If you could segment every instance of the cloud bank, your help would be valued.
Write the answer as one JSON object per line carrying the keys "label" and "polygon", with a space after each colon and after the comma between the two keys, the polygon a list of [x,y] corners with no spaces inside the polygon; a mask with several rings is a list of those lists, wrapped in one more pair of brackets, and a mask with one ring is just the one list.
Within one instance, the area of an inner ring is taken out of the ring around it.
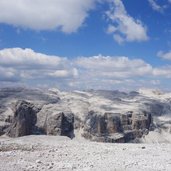
{"label": "cloud bank", "polygon": [[0,82],[3,84],[24,84],[32,86],[44,86],[50,87],[55,86],[62,89],[105,89],[128,88],[132,89],[145,86],[153,87],[155,85],[160,85],[161,79],[170,79],[171,71],[171,66],[162,66],[157,68],[147,63],[141,59],[131,59],[127,57],[123,56],[103,56],[101,55],[89,57],[77,57],[73,59],[66,58],[57,56],[51,56],[36,52],[31,49],[12,48],[10,49],[6,49],[0,50]]}
{"label": "cloud bank", "polygon": [[75,68],[71,66],[67,58],[64,58],[56,56],[51,56],[39,53],[37,53],[30,49],[13,48],[11,49],[4,49],[0,51],[0,80],[4,81],[5,82],[19,82],[23,83],[24,82],[29,84],[32,82],[43,82],[44,84],[48,84],[49,80],[51,82],[54,80],[59,80],[62,78],[63,83],[66,79],[70,79],[73,78],[77,76],[77,72]]}

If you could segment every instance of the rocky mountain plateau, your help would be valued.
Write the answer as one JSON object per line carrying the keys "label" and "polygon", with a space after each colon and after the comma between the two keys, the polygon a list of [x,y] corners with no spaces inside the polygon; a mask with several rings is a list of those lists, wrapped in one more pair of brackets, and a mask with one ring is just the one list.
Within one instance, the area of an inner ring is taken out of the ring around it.
{"label": "rocky mountain plateau", "polygon": [[116,143],[139,142],[157,141],[160,142],[171,142],[171,93],[165,93],[155,90],[143,90],[128,92],[127,93],[118,91],[96,90],[78,91],[66,92],[55,89],[44,90],[38,89],[22,88],[16,87],[18,88],[0,88],[0,136],[19,137],[29,135],[41,135],[66,136],[72,139],[81,137],[92,141]]}

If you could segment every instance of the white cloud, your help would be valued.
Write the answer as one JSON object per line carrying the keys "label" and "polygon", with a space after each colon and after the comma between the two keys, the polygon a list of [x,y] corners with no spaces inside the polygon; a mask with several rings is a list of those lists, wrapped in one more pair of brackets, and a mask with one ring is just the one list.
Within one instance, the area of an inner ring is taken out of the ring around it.
{"label": "white cloud", "polygon": [[39,31],[44,30],[59,30],[63,32],[68,33],[76,32],[83,25],[91,10],[95,9],[97,3],[101,4],[106,3],[112,4],[111,9],[107,13],[108,18],[112,21],[108,28],[107,32],[114,35],[114,39],[119,43],[123,43],[125,41],[131,42],[134,41],[144,41],[148,39],[146,31],[146,27],[140,21],[133,18],[128,14],[121,0],[49,0],[51,1],[45,0],[0,0],[0,23],[8,24],[17,27],[17,32],[21,28],[27,29],[27,28]]}
{"label": "white cloud", "polygon": [[25,28],[28,28],[36,30],[46,30],[59,29],[64,32],[69,33],[77,31],[78,28],[81,27],[85,20],[88,15],[89,10],[93,9],[95,0],[14,0],[1,0],[0,3],[0,23],[4,23]]}
{"label": "white cloud", "polygon": [[171,78],[171,66],[164,66],[160,68],[154,68],[153,73],[154,76],[159,76],[161,79],[161,77],[164,78]]}
{"label": "white cloud", "polygon": [[16,70],[12,68],[8,68],[0,67],[0,82],[5,81],[10,81],[11,82],[18,81],[16,77],[15,78],[16,72]]}
{"label": "white cloud", "polygon": [[148,0],[149,3],[153,10],[160,12],[163,12],[163,7],[157,4],[157,0]]}
{"label": "white cloud", "polygon": [[141,42],[139,41],[144,41],[148,40],[147,30],[140,20],[135,19],[128,14],[126,10],[122,1],[120,0],[110,0],[111,4],[111,6],[110,10],[106,13],[111,23],[109,24],[108,31],[106,32],[113,34],[114,38],[118,43],[127,42],[131,42],[136,41]]}
{"label": "white cloud", "polygon": [[115,26],[109,24],[107,31],[107,33],[111,34],[112,33],[118,30],[117,29]]}
{"label": "white cloud", "polygon": [[[126,74],[125,77],[129,76],[128,75],[132,76],[133,75],[143,75],[148,73],[151,72],[152,68],[151,65],[148,64],[143,61],[144,60],[138,59],[132,59],[132,60],[127,57],[116,57],[106,56],[98,55],[100,56],[96,56],[87,58],[86,57],[78,58],[75,62],[79,67],[90,70],[95,70],[96,72],[101,71],[99,72],[109,73],[110,73],[113,75],[114,78],[115,76],[116,75],[111,73],[120,73],[122,73],[121,72]],[[136,72],[132,72],[135,70],[136,68]],[[102,73],[100,73],[101,76]],[[118,77],[117,74],[116,76]],[[111,74],[107,74],[109,75]]]}
{"label": "white cloud", "polygon": [[34,52],[34,51],[30,49],[13,48],[11,49],[6,49],[0,50],[0,80],[9,81],[17,80],[22,82],[23,81],[33,80],[36,79],[40,80],[43,79],[47,80],[51,77],[55,78],[53,79],[55,80],[60,78],[64,78],[64,79],[69,77],[70,79],[74,78],[76,73],[75,68],[72,67],[69,62],[67,58],[64,58],[56,56],[50,56],[43,54]]}
{"label": "white cloud", "polygon": [[136,80],[142,77],[148,77],[152,76],[153,69],[152,66],[144,62],[143,60],[139,59],[130,59],[127,57],[116,57],[97,55],[99,56],[87,57],[80,57],[78,58],[74,61],[75,65],[79,70],[79,77],[77,82],[77,86],[82,87],[88,88],[105,89],[111,89],[117,86],[121,88],[122,86],[122,89],[125,85],[132,85],[134,88],[138,81]]}
{"label": "white cloud", "polygon": [[139,88],[143,86],[149,87],[156,86],[160,86],[162,83],[161,79],[167,80],[171,78],[171,66],[154,67],[141,59],[131,59],[127,57],[123,56],[103,56],[101,55],[89,57],[78,57],[73,59],[47,55],[40,53],[38,53],[30,49],[13,48],[11,49],[6,49],[0,50],[0,84],[6,85],[4,83],[19,84],[19,83],[23,84],[37,86],[44,85],[52,87],[53,86],[57,86],[58,88],[67,89],[71,88],[74,89],[88,89],[92,88],[97,89],[109,89],[124,88],[125,86],[130,89]]}
{"label": "white cloud", "polygon": [[65,78],[70,77],[74,77],[74,78],[78,76],[78,72],[76,68],[74,68],[70,70],[59,70],[48,73],[48,75],[52,77],[56,77],[59,78],[59,77],[63,78],[67,77]]}
{"label": "white cloud", "polygon": [[171,60],[171,51],[164,53],[163,51],[159,51],[157,54],[157,56],[163,59],[167,60]]}
{"label": "white cloud", "polygon": [[160,85],[161,81],[160,83],[160,80],[151,80],[150,83],[152,83],[154,85]]}
{"label": "white cloud", "polygon": [[69,76],[69,72],[66,70],[58,70],[51,73],[48,73],[49,76],[56,77],[68,77]]}
{"label": "white cloud", "polygon": [[113,37],[116,42],[120,44],[122,44],[124,42],[124,38],[118,34],[114,34]]}
{"label": "white cloud", "polygon": [[36,66],[37,68],[42,67],[49,67],[47,66],[55,67],[65,62],[66,58],[61,58],[57,56],[50,56],[43,54],[34,52],[32,49],[28,49],[14,48],[10,48],[8,49],[4,49],[0,51],[0,65],[6,66],[11,65],[18,67],[25,67],[26,64],[26,67],[31,66],[29,67]]}

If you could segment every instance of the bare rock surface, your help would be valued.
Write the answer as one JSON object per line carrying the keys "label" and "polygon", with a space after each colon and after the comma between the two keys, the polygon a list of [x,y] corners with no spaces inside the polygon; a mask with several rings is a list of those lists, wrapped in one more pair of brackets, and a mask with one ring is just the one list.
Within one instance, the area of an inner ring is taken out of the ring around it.
{"label": "bare rock surface", "polygon": [[85,170],[104,171],[108,170],[111,171],[117,170],[118,171],[161,171],[170,171],[171,165],[171,144],[110,144],[85,141],[74,139],[76,140],[71,140],[67,137],[51,136],[28,136],[14,139],[4,138],[0,137],[0,171],[58,171],[66,170],[68,171],[72,170],[81,171]]}
{"label": "bare rock surface", "polygon": [[35,106],[32,104],[28,102],[24,101],[18,101],[18,103],[16,105],[16,109],[14,114],[14,118],[11,124],[7,133],[10,137],[18,137],[32,134],[34,132],[34,128],[37,121],[37,117],[36,114],[40,109]]}
{"label": "bare rock surface", "polygon": [[68,114],[61,112],[47,118],[46,129],[47,135],[58,135],[72,137],[72,136],[74,129],[74,115],[71,113],[66,113]]}

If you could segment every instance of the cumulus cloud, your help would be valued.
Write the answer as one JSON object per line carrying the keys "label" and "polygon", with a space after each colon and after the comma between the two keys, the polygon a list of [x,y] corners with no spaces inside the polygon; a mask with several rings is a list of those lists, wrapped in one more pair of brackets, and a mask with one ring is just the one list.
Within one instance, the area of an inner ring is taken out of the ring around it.
{"label": "cumulus cloud", "polygon": [[67,70],[59,70],[52,72],[48,73],[47,75],[48,75],[55,78],[55,77],[59,78],[72,77],[77,77],[78,76],[78,72],[76,68],[72,68],[74,69],[69,70],[71,71]]}
{"label": "cumulus cloud", "polygon": [[42,67],[49,67],[47,66],[55,67],[59,65],[60,65],[65,62],[66,58],[61,58],[57,56],[50,56],[43,54],[34,52],[32,49],[11,48],[10,48],[8,49],[4,49],[0,51],[0,65],[5,66],[12,65],[18,67],[29,67],[36,66],[37,68]]}
{"label": "cumulus cloud", "polygon": [[148,0],[149,3],[153,10],[157,11],[158,12],[163,12],[164,7],[161,6],[157,4],[157,0]]}
{"label": "cumulus cloud", "polygon": [[20,26],[18,27],[28,28],[36,30],[46,30],[59,29],[64,32],[69,33],[77,31],[78,28],[81,27],[85,20],[88,15],[89,10],[93,9],[96,0],[42,0],[1,0],[0,3],[0,23],[3,23],[13,25],[17,27]]}
{"label": "cumulus cloud", "polygon": [[81,87],[84,86],[85,88],[108,89],[114,89],[114,87],[122,88],[129,85],[133,87],[137,84],[139,79],[144,77],[145,76],[147,78],[152,75],[153,69],[151,65],[144,62],[143,60],[139,59],[130,59],[127,57],[118,56],[120,57],[112,56],[107,56],[97,55],[99,56],[87,57],[81,57],[77,58],[74,62],[77,67],[79,70],[79,81],[76,82],[76,85]]}
{"label": "cumulus cloud", "polygon": [[120,0],[110,0],[111,4],[110,10],[106,12],[107,16],[107,17],[110,21],[107,32],[113,35],[113,38],[119,43],[128,42],[139,41],[137,42],[149,40],[148,39],[147,30],[140,20],[135,19],[128,14],[126,10],[122,1]]}
{"label": "cumulus cloud", "polygon": [[95,9],[97,3],[102,4],[106,3],[111,4],[111,9],[107,12],[107,16],[111,23],[109,24],[107,32],[110,34],[113,34],[113,38],[120,44],[126,41],[128,42],[137,41],[144,41],[148,39],[146,27],[142,23],[140,20],[136,20],[128,14],[121,0],[49,0],[51,1],[45,0],[0,0],[0,23],[3,23],[15,26],[16,27],[27,28],[39,31],[44,30],[59,30],[63,32],[68,33],[76,32],[80,27],[84,25],[85,21],[89,14],[91,10]]}
{"label": "cumulus cloud", "polygon": [[169,65],[167,66],[163,66],[159,68],[154,68],[153,71],[153,75],[156,76],[160,76],[161,79],[161,77],[164,78],[171,78],[171,66]]}
{"label": "cumulus cloud", "polygon": [[64,58],[56,56],[50,56],[43,54],[34,52],[34,51],[30,49],[13,48],[11,49],[4,49],[0,51],[0,80],[7,81],[14,81],[14,80],[22,82],[28,81],[39,80],[47,80],[51,78],[49,77],[53,77],[54,79],[55,80],[63,78],[64,79],[70,78],[70,79],[74,78],[76,73],[76,69],[71,66],[67,58]]}
{"label": "cumulus cloud", "polygon": [[[97,56],[86,58],[85,57],[79,58],[75,61],[76,65],[84,70],[93,71],[89,73],[92,75],[99,75],[99,77],[102,76],[113,78],[126,78],[134,76],[139,76],[150,73],[152,69],[151,65],[148,64],[143,61],[144,60],[139,59],[135,59],[131,60],[127,57],[118,57],[104,56],[101,55]],[[134,72],[135,70],[136,68],[136,72]]]}
{"label": "cumulus cloud", "polygon": [[160,81],[161,78],[165,79],[171,79],[171,66],[154,67],[141,59],[131,59],[127,57],[123,56],[103,56],[101,55],[89,57],[66,58],[57,56],[51,56],[36,52],[31,49],[12,48],[10,49],[6,49],[0,50],[0,83],[4,85],[9,85],[9,83],[14,84],[23,84],[37,86],[43,86],[45,85],[50,87],[54,86],[58,86],[58,88],[67,89],[110,89],[121,88],[125,87],[132,89],[139,87],[146,86],[158,86],[163,81]]}
{"label": "cumulus cloud", "polygon": [[15,77],[16,73],[16,70],[12,68],[9,68],[7,69],[3,67],[0,67],[0,80],[1,82],[4,81],[17,82],[19,80]]}
{"label": "cumulus cloud", "polygon": [[171,51],[167,52],[159,51],[157,54],[157,56],[163,59],[167,60],[171,60]]}

